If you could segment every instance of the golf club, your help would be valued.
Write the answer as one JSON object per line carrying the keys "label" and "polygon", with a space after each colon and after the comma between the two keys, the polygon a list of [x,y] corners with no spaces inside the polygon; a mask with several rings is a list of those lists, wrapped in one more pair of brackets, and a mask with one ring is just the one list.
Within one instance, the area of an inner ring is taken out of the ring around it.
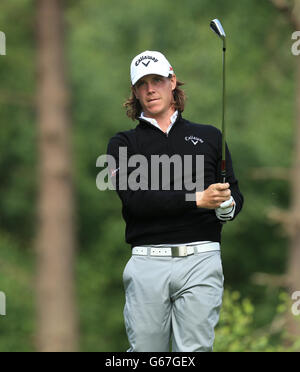
{"label": "golf club", "polygon": [[222,39],[223,43],[223,98],[222,119],[222,158],[221,175],[223,183],[226,183],[226,137],[225,116],[225,93],[226,84],[225,86],[226,81],[225,78],[226,46],[226,35],[223,28],[221,23],[218,19],[214,19],[210,24],[211,29]]}

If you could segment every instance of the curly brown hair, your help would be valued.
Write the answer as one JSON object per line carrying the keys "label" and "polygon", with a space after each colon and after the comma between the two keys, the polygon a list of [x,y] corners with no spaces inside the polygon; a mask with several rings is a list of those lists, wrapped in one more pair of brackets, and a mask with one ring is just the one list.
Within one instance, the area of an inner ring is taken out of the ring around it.
{"label": "curly brown hair", "polygon": [[[134,93],[134,87],[131,87],[131,94],[129,98],[124,102],[123,107],[125,107],[127,116],[133,120],[133,121],[139,119],[140,116],[142,112],[142,107],[139,101],[136,97]],[[184,83],[177,80],[176,88],[173,92],[174,100],[174,105],[175,109],[182,113],[183,112],[185,107],[186,97],[185,93],[180,87],[184,85]]]}

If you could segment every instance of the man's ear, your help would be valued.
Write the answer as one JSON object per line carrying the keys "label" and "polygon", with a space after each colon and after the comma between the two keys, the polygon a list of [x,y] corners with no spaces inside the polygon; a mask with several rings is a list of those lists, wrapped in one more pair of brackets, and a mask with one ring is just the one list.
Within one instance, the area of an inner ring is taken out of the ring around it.
{"label": "man's ear", "polygon": [[177,84],[177,79],[175,74],[173,74],[171,78],[171,85],[173,92],[176,88]]}

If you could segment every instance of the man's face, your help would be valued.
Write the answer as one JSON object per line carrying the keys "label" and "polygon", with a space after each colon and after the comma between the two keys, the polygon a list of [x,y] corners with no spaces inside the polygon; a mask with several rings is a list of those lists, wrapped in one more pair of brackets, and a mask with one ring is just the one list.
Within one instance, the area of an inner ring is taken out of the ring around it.
{"label": "man's face", "polygon": [[139,101],[146,116],[154,118],[162,115],[166,113],[172,109],[174,100],[173,95],[173,91],[176,87],[176,77],[174,74],[171,78],[167,78],[157,75],[147,75],[139,80],[134,87],[134,93],[136,97]]}

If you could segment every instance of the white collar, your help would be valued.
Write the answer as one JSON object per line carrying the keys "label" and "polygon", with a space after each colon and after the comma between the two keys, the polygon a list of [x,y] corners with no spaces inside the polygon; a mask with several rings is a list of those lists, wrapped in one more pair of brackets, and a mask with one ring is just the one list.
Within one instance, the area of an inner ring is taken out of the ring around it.
{"label": "white collar", "polygon": [[[156,119],[152,118],[145,117],[144,112],[142,112],[140,118],[141,119],[145,120],[155,126],[161,130],[161,128],[158,123]],[[176,121],[178,117],[178,111],[175,111],[173,115],[170,118],[170,125],[167,131],[167,133],[168,135],[172,127]]]}

